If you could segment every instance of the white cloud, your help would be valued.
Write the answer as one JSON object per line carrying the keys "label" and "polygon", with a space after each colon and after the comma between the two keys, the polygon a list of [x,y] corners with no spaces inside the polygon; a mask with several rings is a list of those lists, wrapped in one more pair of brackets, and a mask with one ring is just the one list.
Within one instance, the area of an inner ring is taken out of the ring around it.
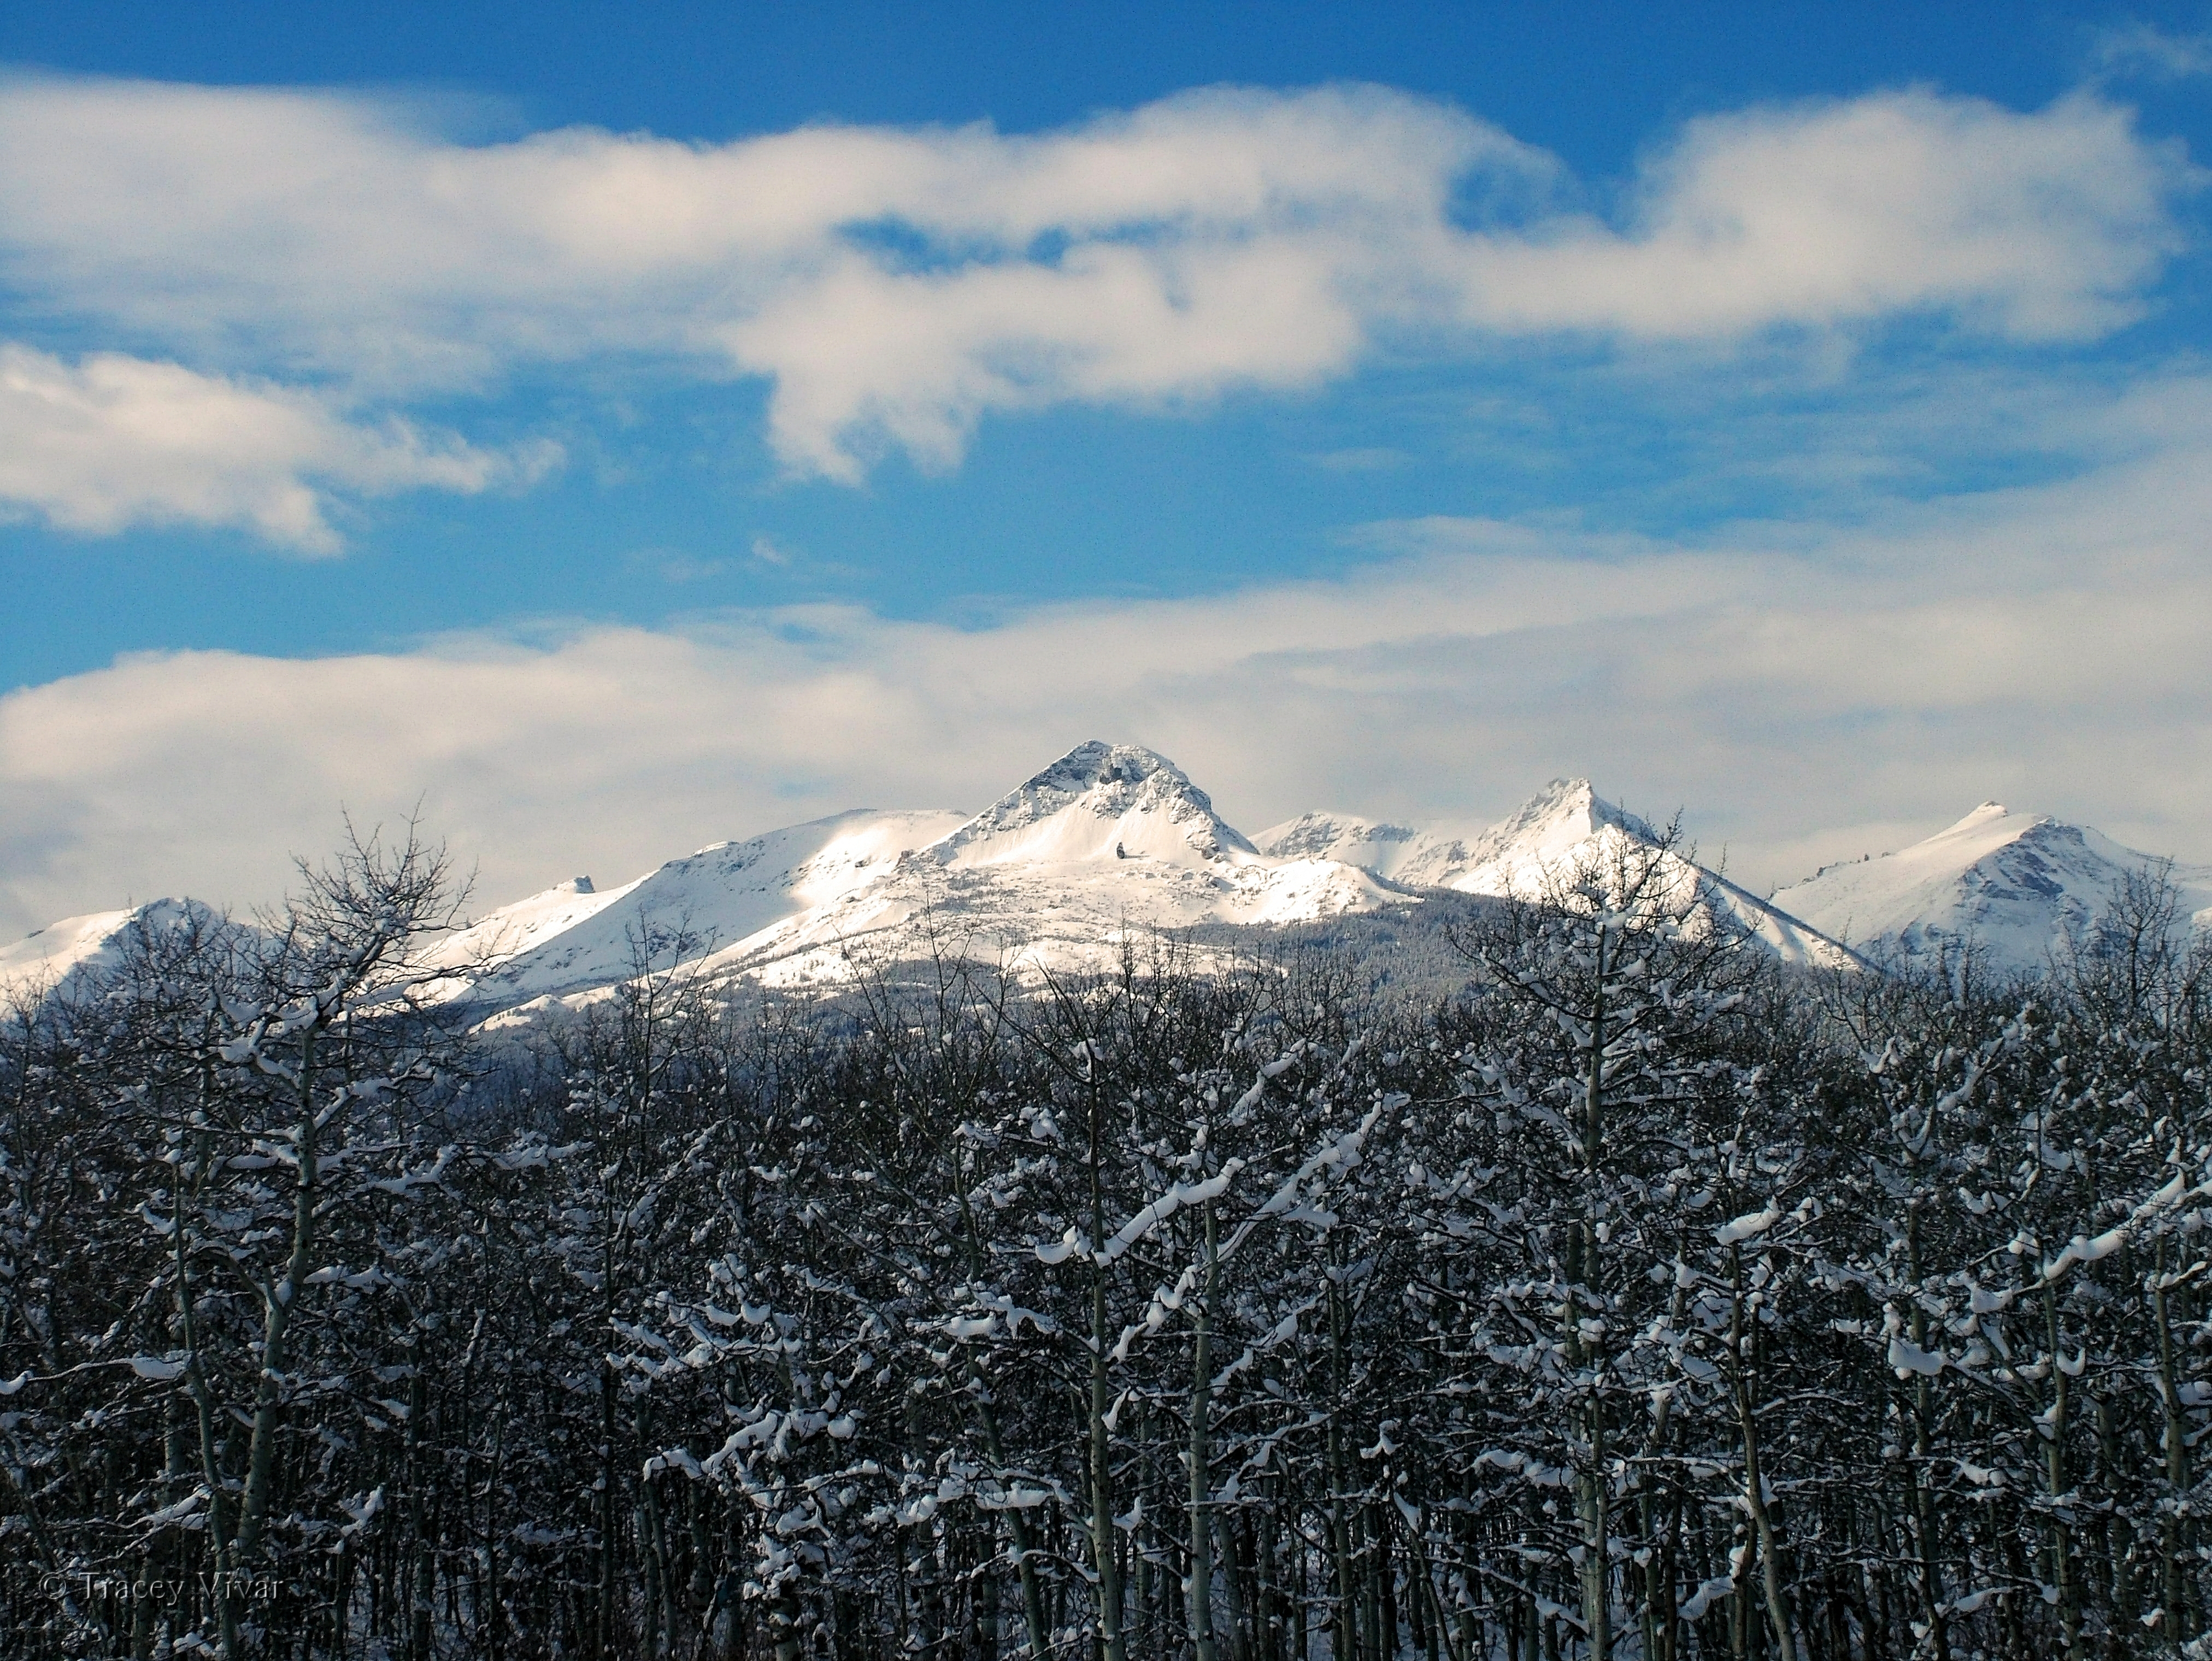
{"label": "white cloud", "polygon": [[329,376],[387,392],[485,382],[515,364],[623,352],[772,379],[772,440],[792,468],[852,481],[885,447],[950,466],[983,415],[1071,401],[1139,407],[1205,399],[1237,387],[1301,388],[1348,372],[1385,338],[1426,354],[1480,355],[1505,339],[1575,330],[1639,340],[1729,340],[1778,325],[1824,330],[1923,312],[2008,340],[2094,335],[2127,320],[2175,237],[2166,203],[2185,171],[2113,105],[2080,94],[2031,114],[1915,90],[1694,121],[1644,167],[1617,219],[1566,210],[1559,163],[1446,104],[1376,88],[1194,92],[1036,136],[959,129],[818,126],[714,146],[572,128],[489,145],[451,142],[372,100],[325,94],[21,78],[0,86],[0,270],[43,306],[132,332],[210,366]]}
{"label": "white cloud", "polygon": [[2141,73],[2162,80],[2175,80],[2212,73],[2212,33],[2175,34],[2139,20],[2126,25],[2106,29],[2097,36],[2091,57],[2100,71],[2119,74]]}
{"label": "white cloud", "polygon": [[246,527],[267,542],[311,555],[337,552],[341,541],[326,517],[330,489],[368,495],[422,488],[472,494],[518,470],[547,464],[550,455],[533,452],[517,462],[449,439],[432,440],[401,421],[369,427],[345,421],[324,401],[305,392],[194,372],[179,366],[110,353],[89,355],[76,364],[21,346],[0,343],[0,513],[13,506],[71,531],[110,534],[141,524]]}
{"label": "white cloud", "polygon": [[1322,803],[1426,817],[1492,818],[1555,773],[1582,771],[1646,811],[1686,805],[1709,852],[1728,844],[1738,875],[1766,882],[1937,828],[1988,796],[2089,821],[2139,846],[2212,859],[2212,666],[2200,640],[2212,597],[2201,528],[2212,515],[2212,383],[2171,379],[2080,417],[2110,433],[2108,458],[2076,481],[1891,510],[1872,526],[1754,526],[1687,546],[1439,518],[1376,529],[1395,557],[1339,580],[1264,586],[1212,598],[1054,607],[972,631],[818,608],[735,615],[678,630],[591,629],[539,646],[466,638],[404,652],[295,662],[210,652],[140,658],[0,699],[0,933],[164,891],[254,900],[282,888],[289,852],[325,846],[342,802],[371,820],[423,803],[430,823],[483,865],[484,899],[497,902],[581,870],[619,879],[698,845],[855,804],[976,807],[1067,746],[1093,735],[1146,742],[1177,758],[1249,827]]}
{"label": "white cloud", "polygon": [[1983,100],[1914,90],[1701,118],[1644,171],[1626,230],[1564,221],[1532,237],[1480,239],[1470,256],[1465,303],[1469,317],[1494,328],[1606,328],[1657,338],[1741,331],[1778,322],[1819,326],[1920,310],[1949,310],[1993,334],[2022,339],[2098,336],[2136,315],[2138,290],[2178,241],[2165,202],[2182,174],[2140,139],[2127,109],[2079,94],[2026,116]]}

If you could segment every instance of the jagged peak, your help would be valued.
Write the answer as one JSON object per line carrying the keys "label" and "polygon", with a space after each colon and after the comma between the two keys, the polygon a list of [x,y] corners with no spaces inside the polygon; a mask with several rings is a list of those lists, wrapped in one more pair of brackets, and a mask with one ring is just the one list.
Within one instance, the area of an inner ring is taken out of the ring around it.
{"label": "jagged peak", "polygon": [[1147,748],[1092,739],[1079,744],[1025,782],[1023,790],[1054,788],[1081,791],[1100,784],[1119,782],[1137,783],[1162,772],[1187,785],[1189,779],[1169,758]]}
{"label": "jagged peak", "polygon": [[1044,816],[1087,796],[1119,802],[1139,795],[1186,799],[1209,816],[1213,811],[1210,798],[1170,759],[1147,748],[1091,740],[1079,744],[976,815],[976,821]]}
{"label": "jagged peak", "polygon": [[1206,859],[1257,853],[1248,839],[1218,817],[1210,798],[1170,759],[1147,748],[1091,740],[1074,748],[934,845],[945,863],[990,862],[1006,858],[1096,858],[1119,844],[1097,840],[1084,830],[1044,839],[1032,834],[1048,821],[1130,821],[1132,817],[1168,830],[1174,842]]}
{"label": "jagged peak", "polygon": [[1488,833],[1484,840],[1494,845],[1510,843],[1554,827],[1570,827],[1591,835],[1609,826],[1647,840],[1657,834],[1648,822],[1598,795],[1589,778],[1556,778]]}

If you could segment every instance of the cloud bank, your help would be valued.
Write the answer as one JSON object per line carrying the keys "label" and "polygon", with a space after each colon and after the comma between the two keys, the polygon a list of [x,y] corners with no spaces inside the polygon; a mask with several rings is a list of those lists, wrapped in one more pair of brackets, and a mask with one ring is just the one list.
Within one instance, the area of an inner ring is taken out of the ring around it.
{"label": "cloud bank", "polygon": [[985,415],[1072,403],[1142,409],[1209,399],[1237,388],[1300,389],[1347,373],[1380,348],[1461,359],[1559,334],[1642,342],[1725,341],[1778,328],[1827,331],[1915,315],[2014,343],[2095,336],[2130,319],[2177,236],[2169,206],[2186,169],[2136,131],[2126,109],[2084,93],[2032,113],[1917,89],[1768,108],[1691,121],[1603,212],[1589,206],[1556,160],[1448,104],[1374,87],[1192,92],[1044,134],[824,124],[715,145],[570,128],[498,143],[459,143],[414,120],[410,106],[341,94],[20,78],[0,84],[0,276],[26,312],[76,319],[212,373],[271,373],[399,401],[430,390],[489,387],[514,369],[617,355],[682,374],[766,378],[772,446],[790,470],[854,482],[886,451],[949,468]]}
{"label": "cloud bank", "polygon": [[493,455],[453,439],[432,439],[396,418],[372,427],[349,422],[317,396],[110,353],[89,355],[76,364],[19,346],[0,344],[0,510],[27,511],[66,530],[100,535],[143,524],[243,527],[270,543],[309,555],[337,553],[342,541],[327,519],[325,486],[366,495],[422,488],[473,494],[505,478],[528,477],[557,458],[543,444],[513,456]]}
{"label": "cloud bank", "polygon": [[2076,480],[1889,511],[1873,525],[1746,527],[1692,544],[1585,536],[1448,518],[1370,528],[1390,556],[1344,579],[1261,586],[1212,598],[1047,608],[971,631],[823,609],[738,614],[677,630],[587,629],[535,646],[487,637],[439,641],[413,652],[297,661],[204,652],[146,657],[0,698],[0,933],[174,890],[243,902],[279,891],[290,854],[328,846],[343,803],[370,820],[422,809],[501,902],[582,870],[619,880],[697,846],[854,805],[977,807],[1076,741],[1097,735],[1150,743],[1177,759],[1252,829],[1317,804],[1433,819],[1488,821],[1557,773],[1583,773],[1643,811],[1689,808],[1692,830],[1747,881],[1770,884],[1929,833],[1988,797],[2095,823],[2138,846],[2212,859],[2212,664],[2201,643],[2212,593],[2201,527],[2212,517],[2212,383],[2175,379],[2106,409],[2107,460]]}

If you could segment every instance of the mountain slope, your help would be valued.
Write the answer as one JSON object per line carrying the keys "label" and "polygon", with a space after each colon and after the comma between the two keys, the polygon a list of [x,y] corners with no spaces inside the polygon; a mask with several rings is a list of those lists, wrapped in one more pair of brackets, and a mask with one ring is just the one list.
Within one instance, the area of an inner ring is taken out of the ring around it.
{"label": "mountain slope", "polygon": [[185,899],[166,898],[123,910],[98,912],[59,921],[0,948],[0,1003],[69,989],[118,965],[127,935],[140,924],[155,930],[184,925],[210,913],[198,902]]}
{"label": "mountain slope", "polygon": [[703,978],[793,985],[842,980],[852,973],[851,955],[911,955],[943,949],[1051,968],[1103,967],[1130,936],[1203,924],[1297,922],[1386,904],[1400,895],[1341,862],[1267,858],[1218,815],[1207,796],[1168,760],[1144,749],[1092,742],[1077,747],[978,813],[856,811],[702,850],[605,894],[580,878],[495,912],[441,949],[455,994],[501,1009],[593,996],[650,965],[684,962]]}
{"label": "mountain slope", "polygon": [[1218,817],[1209,797],[1167,759],[1145,749],[1092,741],[1079,746],[942,839],[933,852],[941,864],[969,868],[1013,863],[1063,865],[1111,858],[1164,860],[1188,868],[1262,863],[1249,840]]}
{"label": "mountain slope", "polygon": [[[1661,838],[1651,825],[1598,796],[1587,779],[1555,779],[1507,818],[1472,837],[1313,813],[1274,827],[1257,839],[1261,850],[1279,855],[1296,850],[1313,858],[1346,860],[1406,888],[1443,888],[1473,894],[1531,899],[1542,895],[1548,880],[1569,873],[1577,862],[1606,859],[1632,845],[1654,846]],[[1670,852],[1664,856],[1669,882],[1712,913],[1745,929],[1788,961],[1830,964],[1849,962],[1849,954],[1788,912],[1759,899],[1723,877]]]}
{"label": "mountain slope", "polygon": [[[901,959],[936,952],[999,957],[1018,971],[1109,967],[1127,943],[1164,929],[1218,944],[1221,925],[1310,926],[1419,905],[1422,893],[1538,898],[1554,878],[1662,842],[1654,827],[1598,796],[1586,779],[1556,779],[1499,823],[1478,830],[1419,827],[1311,812],[1249,839],[1223,819],[1206,794],[1169,760],[1146,749],[1093,742],[1077,746],[978,812],[857,810],[706,848],[605,892],[578,877],[495,910],[435,947],[445,994],[493,1013],[599,997],[640,971],[683,962],[709,979],[781,985],[831,984],[851,977],[855,958]],[[1853,964],[1840,941],[1917,959],[1970,939],[2002,964],[2034,967],[2096,916],[2118,878],[2144,858],[2090,830],[1984,804],[1955,825],[1901,852],[1832,868],[1765,900],[1668,849],[1662,871],[1678,896],[1759,939],[1786,961]],[[128,929],[189,921],[196,902],[172,900],[67,919],[0,949],[0,997],[68,985],[115,963]],[[2176,868],[2185,912],[2212,927],[2212,868]]]}
{"label": "mountain slope", "polygon": [[1505,819],[1480,832],[1461,833],[1370,821],[1348,815],[1309,814],[1261,834],[1257,846],[1267,852],[1354,863],[1407,887],[1445,888],[1474,894],[1532,896],[1540,889],[1545,876],[1609,828],[1640,841],[1653,842],[1657,834],[1648,823],[1598,797],[1588,779],[1556,779]]}
{"label": "mountain slope", "polygon": [[[2042,816],[2016,815],[1990,801],[1923,842],[1876,858],[1832,866],[1773,896],[1775,902],[1838,938],[1912,960],[1929,958],[1971,942],[1992,962],[2011,967],[2038,968],[2092,924],[2124,875],[2148,864],[2148,858],[2090,829]],[[2176,866],[2171,874],[2183,894],[2182,918],[2199,912],[2199,928],[2212,919],[2212,870]]]}
{"label": "mountain slope", "polygon": [[1372,908],[1400,898],[1364,872],[1337,862],[1266,857],[1215,811],[1209,797],[1167,759],[1140,747],[1084,743],[936,840],[915,848],[877,882],[849,890],[716,954],[708,967],[715,973],[750,973],[777,984],[842,977],[847,949],[865,939],[869,950],[914,949],[925,931],[964,952],[1006,953],[1014,962],[1057,968],[1107,967],[1125,939],[1158,929],[1184,929],[1206,923],[1280,924]]}
{"label": "mountain slope", "polygon": [[[440,959],[466,981],[471,997],[505,1006],[608,986],[637,973],[640,967],[715,956],[879,882],[905,853],[965,821],[954,812],[856,809],[743,840],[710,846],[605,894],[591,892],[588,878],[557,887],[489,914],[441,949]],[[488,960],[489,972],[471,973]]]}
{"label": "mountain slope", "polygon": [[1274,857],[1332,860],[1355,865],[1389,882],[1410,888],[1450,887],[1450,877],[1466,869],[1471,861],[1468,840],[1447,832],[1369,820],[1341,813],[1310,812],[1259,834],[1253,840],[1261,851]]}

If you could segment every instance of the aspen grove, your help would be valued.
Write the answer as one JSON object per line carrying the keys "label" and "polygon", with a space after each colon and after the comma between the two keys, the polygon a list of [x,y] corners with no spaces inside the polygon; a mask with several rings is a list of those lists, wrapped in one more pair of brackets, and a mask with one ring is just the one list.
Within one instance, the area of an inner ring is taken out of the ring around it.
{"label": "aspen grove", "polygon": [[627,981],[555,1020],[483,1021],[427,952],[459,915],[441,854],[413,838],[353,842],[278,915],[239,922],[192,908],[141,927],[112,973],[16,1003],[0,1042],[0,1646],[10,1658],[1062,1658],[1064,1661],[1517,1661],[2210,1655],[2202,1438],[2212,1425],[2212,957],[2176,929],[2171,887],[2147,869],[2042,976],[1996,978],[1966,954],[1929,972],[1791,970],[1699,906],[1658,845],[1626,844],[1438,925],[1460,973],[1443,992],[1395,990],[1329,949],[1152,941],[1103,975],[1041,975],[940,939],[805,997],[705,979],[681,942],[641,941]]}

